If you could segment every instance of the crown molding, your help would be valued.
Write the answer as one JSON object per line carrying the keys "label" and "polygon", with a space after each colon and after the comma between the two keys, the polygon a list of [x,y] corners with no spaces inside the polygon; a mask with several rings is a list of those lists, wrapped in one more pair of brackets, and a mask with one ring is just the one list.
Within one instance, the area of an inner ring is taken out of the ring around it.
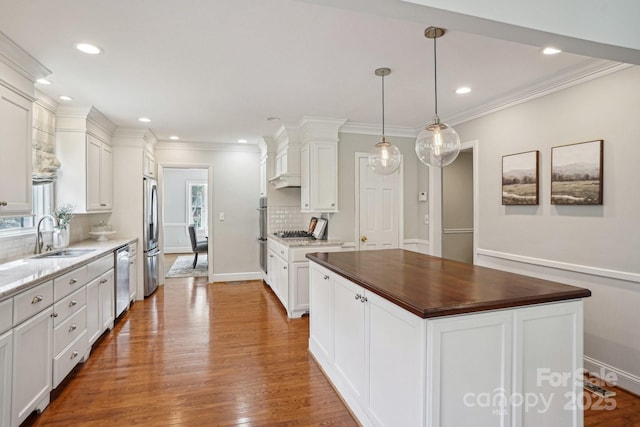
{"label": "crown molding", "polygon": [[34,102],[38,104],[44,108],[55,114],[58,108],[59,104],[52,98],[41,92],[36,89],[35,92],[35,100]]}
{"label": "crown molding", "polygon": [[[595,62],[589,61],[588,65],[578,68],[574,68],[555,78],[541,83],[534,87],[530,87],[524,91],[514,93],[499,100],[493,103],[488,103],[460,113],[444,117],[442,121],[454,126],[495,113],[575,86],[581,84],[618,72],[633,66],[632,64],[628,64],[603,60],[599,60]],[[426,124],[416,128],[416,134],[423,129]]]}
{"label": "crown molding", "polygon": [[33,82],[39,78],[45,77],[51,74],[51,71],[33,57],[12,40],[0,31],[0,60],[19,74]]}
{"label": "crown molding", "polygon": [[301,141],[304,143],[311,141],[316,141],[337,142],[340,128],[347,122],[347,119],[342,119],[319,117],[305,116],[298,124],[299,133]]}
{"label": "crown molding", "polygon": [[196,151],[212,151],[235,152],[252,152],[259,153],[260,151],[256,144],[219,143],[200,142],[190,141],[171,141],[161,140],[156,143],[155,149],[178,150],[185,151],[183,150]]}
{"label": "crown molding", "polygon": [[[382,130],[380,124],[371,124],[351,122],[347,122],[340,130],[340,133],[375,135],[382,135]],[[415,138],[419,132],[412,128],[399,126],[391,126],[385,125],[385,136],[400,137]]]}

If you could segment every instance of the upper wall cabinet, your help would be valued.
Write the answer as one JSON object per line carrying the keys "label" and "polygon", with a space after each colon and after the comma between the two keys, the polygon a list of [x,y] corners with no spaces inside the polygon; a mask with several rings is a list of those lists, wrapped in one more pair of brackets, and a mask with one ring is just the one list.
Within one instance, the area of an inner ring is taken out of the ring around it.
{"label": "upper wall cabinet", "polygon": [[9,89],[4,86],[0,85],[0,153],[0,182],[6,183],[0,188],[0,215],[30,215],[32,210],[31,201],[31,170],[32,150],[31,146],[32,126],[32,101]]}
{"label": "upper wall cabinet", "polygon": [[300,133],[303,144],[301,152],[301,212],[334,213],[338,211],[338,132],[345,120],[306,118],[300,124]]}
{"label": "upper wall cabinet", "polygon": [[51,72],[1,32],[0,34],[0,180],[3,184],[0,189],[0,216],[13,216],[30,215],[32,210],[31,201],[32,140],[32,106],[35,99],[34,81],[38,78],[47,76]]}
{"label": "upper wall cabinet", "polygon": [[75,206],[77,213],[108,212],[112,209],[113,186],[112,153],[111,138],[116,126],[100,112],[93,108],[85,109],[62,109],[57,112],[56,141],[57,156],[61,164],[58,176],[57,193],[58,204],[70,203]]}

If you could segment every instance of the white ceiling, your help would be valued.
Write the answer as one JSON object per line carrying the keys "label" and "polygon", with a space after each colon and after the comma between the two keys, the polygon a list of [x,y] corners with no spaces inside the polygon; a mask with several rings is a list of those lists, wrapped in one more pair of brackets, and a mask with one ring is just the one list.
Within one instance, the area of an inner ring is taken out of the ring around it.
{"label": "white ceiling", "polygon": [[[386,126],[416,129],[430,121],[433,114],[433,44],[423,36],[425,27],[442,23],[391,17],[380,12],[324,6],[313,1],[281,0],[258,1],[254,0],[0,0],[0,30],[52,71],[50,86],[36,85],[39,90],[56,99],[63,94],[74,97],[71,106],[94,106],[121,127],[150,128],[161,141],[178,134],[181,140],[230,143],[242,138],[254,143],[263,135],[272,135],[281,124],[295,124],[304,116],[344,118],[353,123],[379,126],[381,119],[380,78],[374,75],[375,68],[390,67],[393,73],[385,78]],[[568,53],[547,57],[538,53],[540,47],[490,38],[453,29],[438,41],[438,77],[439,111],[442,121],[459,122],[490,108],[494,108],[589,73],[611,66],[611,62]],[[84,40],[104,48],[104,54],[90,57],[75,50],[73,44]],[[474,90],[466,96],[455,95],[454,88],[466,84]],[[145,115],[153,121],[145,125],[136,120]],[[279,117],[268,122],[267,117]]]}

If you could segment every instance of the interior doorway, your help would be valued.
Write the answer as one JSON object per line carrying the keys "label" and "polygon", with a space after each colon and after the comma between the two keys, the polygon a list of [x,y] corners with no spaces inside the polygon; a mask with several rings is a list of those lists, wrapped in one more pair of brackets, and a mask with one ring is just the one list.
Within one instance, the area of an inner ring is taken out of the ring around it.
{"label": "interior doorway", "polygon": [[[208,245],[208,239],[213,237],[213,223],[210,213],[212,209],[212,171],[210,165],[183,165],[165,164],[159,166],[159,180],[162,231],[160,240],[164,261],[163,270],[166,278],[175,277],[207,277],[208,281],[212,281],[213,273],[213,256],[212,245]],[[190,225],[194,228],[196,240],[201,248],[204,241],[206,250],[196,257],[192,247],[190,232]],[[192,265],[197,260],[195,267]]]}
{"label": "interior doorway", "polygon": [[429,216],[430,254],[436,256],[468,262],[475,263],[477,253],[479,220],[478,209],[479,192],[478,185],[478,156],[477,141],[462,143],[460,156],[450,165],[443,168],[429,168],[429,191],[430,195]]}
{"label": "interior doorway", "polygon": [[356,245],[359,250],[391,249],[400,247],[402,235],[402,166],[392,174],[386,175],[375,174],[369,165],[367,153],[356,153],[355,177],[356,223]]}

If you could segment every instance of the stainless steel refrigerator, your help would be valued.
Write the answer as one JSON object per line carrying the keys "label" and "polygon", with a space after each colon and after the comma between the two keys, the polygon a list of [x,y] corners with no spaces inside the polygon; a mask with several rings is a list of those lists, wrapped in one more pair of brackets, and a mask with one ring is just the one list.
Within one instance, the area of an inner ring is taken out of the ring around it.
{"label": "stainless steel refrigerator", "polygon": [[144,296],[146,297],[152,294],[157,288],[159,280],[159,260],[160,252],[158,244],[159,223],[158,218],[158,200],[157,181],[153,179],[145,177],[143,180],[143,193],[144,201],[143,212],[144,218],[143,222],[144,226],[143,234],[144,278]]}

